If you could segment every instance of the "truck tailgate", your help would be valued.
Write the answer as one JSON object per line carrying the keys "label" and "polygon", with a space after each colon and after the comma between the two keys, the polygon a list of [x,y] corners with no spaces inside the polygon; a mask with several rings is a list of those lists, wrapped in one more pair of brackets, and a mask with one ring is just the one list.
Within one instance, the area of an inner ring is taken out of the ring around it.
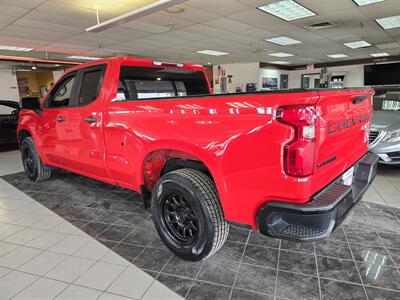
{"label": "truck tailgate", "polygon": [[317,178],[325,179],[320,181],[329,182],[349,168],[367,152],[368,148],[368,139],[371,122],[373,90],[355,90],[319,91],[320,98],[317,104],[318,120],[318,125],[317,144],[315,157],[314,174]]}

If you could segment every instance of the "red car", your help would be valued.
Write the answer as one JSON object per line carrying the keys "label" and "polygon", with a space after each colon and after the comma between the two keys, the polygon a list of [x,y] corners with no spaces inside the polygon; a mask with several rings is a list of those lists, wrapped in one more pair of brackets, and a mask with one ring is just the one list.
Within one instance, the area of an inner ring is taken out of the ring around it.
{"label": "red car", "polygon": [[48,179],[54,167],[63,169],[115,185],[140,192],[147,203],[151,201],[151,209],[156,228],[166,245],[177,255],[188,260],[201,260],[213,254],[222,246],[228,235],[227,220],[246,224],[266,235],[298,241],[314,241],[328,237],[370,185],[376,172],[376,156],[367,152],[372,108],[371,104],[372,90],[364,89],[329,90],[297,90],[211,95],[209,83],[202,67],[196,65],[165,63],[141,59],[120,57],[94,61],[70,69],[53,87],[41,105],[31,100],[23,101],[18,126],[18,135],[25,172],[34,182]]}

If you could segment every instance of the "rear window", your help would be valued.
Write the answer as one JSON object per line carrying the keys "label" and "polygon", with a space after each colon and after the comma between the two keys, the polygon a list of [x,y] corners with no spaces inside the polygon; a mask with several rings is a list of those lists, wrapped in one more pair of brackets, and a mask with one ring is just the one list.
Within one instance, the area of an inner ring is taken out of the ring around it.
{"label": "rear window", "polygon": [[208,95],[209,91],[206,79],[203,72],[170,68],[159,68],[137,67],[123,66],[121,69],[117,95],[117,101],[132,100],[137,100],[161,98],[167,98],[188,96],[201,95]]}
{"label": "rear window", "polygon": [[83,76],[80,92],[79,97],[79,102],[78,104],[82,106],[90,103],[97,99],[100,90],[101,84],[102,73],[102,69],[98,69],[100,70],[94,70],[86,71]]}

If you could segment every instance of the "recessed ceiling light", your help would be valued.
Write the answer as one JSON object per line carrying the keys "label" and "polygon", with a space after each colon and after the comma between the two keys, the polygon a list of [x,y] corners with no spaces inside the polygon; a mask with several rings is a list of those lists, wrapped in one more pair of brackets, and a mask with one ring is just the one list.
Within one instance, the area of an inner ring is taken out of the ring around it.
{"label": "recessed ceiling light", "polygon": [[197,53],[202,54],[210,55],[215,56],[220,56],[229,54],[230,53],[220,52],[222,51],[208,50],[199,50],[201,51],[197,51]]}
{"label": "recessed ceiling light", "polygon": [[275,52],[277,53],[272,53],[267,55],[278,57],[290,57],[295,55],[293,54],[281,52]]}
{"label": "recessed ceiling light", "polygon": [[293,39],[289,37],[285,36],[280,36],[278,37],[271,38],[269,39],[265,39],[265,41],[266,41],[277,44],[285,46],[288,45],[298,44],[302,43],[301,41]]}
{"label": "recessed ceiling light", "polygon": [[173,6],[171,7],[170,7],[164,10],[167,12],[170,13],[182,13],[185,9],[181,6]]}
{"label": "recessed ceiling light", "polygon": [[96,60],[101,58],[86,56],[68,56],[67,58],[71,59],[82,60]]}
{"label": "recessed ceiling light", "polygon": [[371,44],[365,41],[356,41],[354,42],[344,43],[344,45],[352,49],[367,47],[371,46]]}
{"label": "recessed ceiling light", "polygon": [[290,64],[290,62],[286,61],[273,61],[269,63],[276,64]]}
{"label": "recessed ceiling light", "polygon": [[285,0],[277,2],[267,5],[258,7],[258,9],[271,14],[287,21],[290,21],[307,17],[313,16],[317,15],[315,13],[303,6],[299,4],[292,0]]}
{"label": "recessed ceiling light", "polygon": [[32,48],[18,47],[12,46],[0,45],[0,50],[17,51],[28,52],[34,49]]}
{"label": "recessed ceiling light", "polygon": [[385,1],[383,0],[352,0],[359,6],[360,6],[376,3]]}
{"label": "recessed ceiling light", "polygon": [[389,54],[385,52],[381,52],[383,53],[374,53],[370,54],[371,56],[376,57],[382,57],[389,56]]}
{"label": "recessed ceiling light", "polygon": [[36,70],[38,68],[36,66],[32,66],[32,70]]}
{"label": "recessed ceiling light", "polygon": [[347,55],[343,54],[331,54],[326,56],[329,56],[327,57],[336,58],[344,58],[349,57]]}
{"label": "recessed ceiling light", "polygon": [[400,15],[396,16],[388,17],[384,18],[376,19],[374,20],[384,29],[390,29],[400,27]]}

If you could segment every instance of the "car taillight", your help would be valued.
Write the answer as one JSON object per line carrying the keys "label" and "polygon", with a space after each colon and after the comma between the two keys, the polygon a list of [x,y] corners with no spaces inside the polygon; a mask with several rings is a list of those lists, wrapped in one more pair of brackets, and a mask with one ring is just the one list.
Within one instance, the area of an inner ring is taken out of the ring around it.
{"label": "car taillight", "polygon": [[315,136],[316,128],[316,106],[300,105],[295,106],[286,106],[278,108],[276,117],[279,122],[289,125],[294,128],[294,138],[285,145],[284,150],[284,167],[285,173],[291,176],[302,177],[313,175],[316,144]]}

